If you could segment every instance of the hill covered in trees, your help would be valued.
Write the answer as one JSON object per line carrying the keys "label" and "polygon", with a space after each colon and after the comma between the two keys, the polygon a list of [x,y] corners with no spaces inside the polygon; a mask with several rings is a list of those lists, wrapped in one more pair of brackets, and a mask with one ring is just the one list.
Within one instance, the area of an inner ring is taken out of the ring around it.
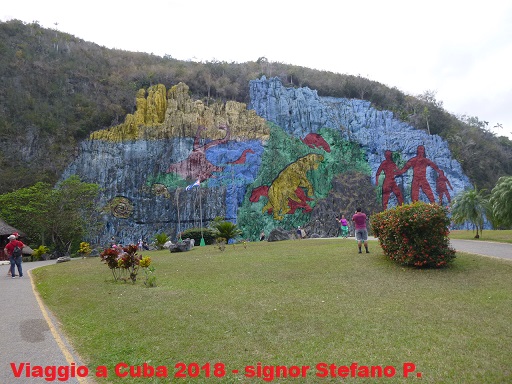
{"label": "hill covered in trees", "polygon": [[55,183],[71,160],[75,157],[78,143],[87,138],[91,132],[120,124],[127,114],[135,113],[135,95],[138,89],[160,84],[170,87],[180,82],[188,84],[192,97],[208,105],[216,101],[228,101],[249,102],[249,81],[263,76],[276,77],[287,87],[307,87],[317,90],[319,95],[367,100],[377,109],[392,111],[396,117],[420,130],[439,135],[448,142],[453,155],[461,164],[466,174],[479,189],[491,189],[501,175],[512,175],[512,140],[494,135],[478,117],[456,116],[447,112],[432,93],[413,96],[363,77],[316,70],[288,64],[270,62],[264,58],[244,63],[179,61],[173,58],[109,49],[62,32],[42,28],[37,24],[13,20],[0,24],[0,165],[0,194],[28,186],[40,181]]}

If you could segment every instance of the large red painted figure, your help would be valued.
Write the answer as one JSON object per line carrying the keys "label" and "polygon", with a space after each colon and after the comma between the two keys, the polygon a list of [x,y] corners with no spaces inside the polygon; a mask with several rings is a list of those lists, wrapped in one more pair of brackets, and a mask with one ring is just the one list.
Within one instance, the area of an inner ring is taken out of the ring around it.
{"label": "large red painted figure", "polygon": [[426,171],[429,166],[435,170],[440,175],[440,170],[436,164],[427,158],[425,156],[425,149],[423,145],[419,145],[417,148],[417,155],[406,162],[405,166],[396,175],[400,175],[406,172],[409,168],[413,168],[413,176],[411,188],[411,199],[413,202],[419,200],[420,188],[426,195],[432,204],[435,202],[435,198],[429,183],[426,177]]}
{"label": "large red painted figure", "polygon": [[401,191],[395,180],[395,176],[400,175],[400,170],[397,166],[392,159],[392,152],[386,149],[385,154],[385,159],[380,165],[376,173],[375,180],[377,186],[379,183],[379,176],[383,171],[385,176],[382,186],[382,204],[384,209],[387,209],[387,207],[391,192],[395,194],[399,205],[402,205],[404,201]]}

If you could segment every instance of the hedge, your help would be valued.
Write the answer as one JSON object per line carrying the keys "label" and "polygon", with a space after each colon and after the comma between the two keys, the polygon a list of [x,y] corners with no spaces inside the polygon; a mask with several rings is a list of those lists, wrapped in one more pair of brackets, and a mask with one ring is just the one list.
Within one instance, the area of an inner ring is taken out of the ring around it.
{"label": "hedge", "polygon": [[448,235],[450,220],[448,216],[448,210],[440,205],[421,202],[415,202],[410,204],[396,207],[373,215],[370,222],[375,236],[379,239],[380,244],[386,256],[401,265],[428,268],[437,268],[444,267],[455,259],[455,250],[450,248]]}

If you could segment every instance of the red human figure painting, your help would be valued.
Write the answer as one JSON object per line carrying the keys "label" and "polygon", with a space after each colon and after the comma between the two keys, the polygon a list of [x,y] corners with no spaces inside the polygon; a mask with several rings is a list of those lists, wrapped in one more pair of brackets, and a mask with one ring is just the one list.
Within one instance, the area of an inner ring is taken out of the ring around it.
{"label": "red human figure painting", "polygon": [[436,190],[438,195],[439,201],[439,205],[442,205],[443,197],[444,196],[446,196],[446,198],[449,204],[451,202],[451,198],[448,189],[449,186],[453,191],[453,188],[450,182],[446,176],[445,177],[444,171],[441,170],[439,173],[439,177],[437,178],[436,185]]}
{"label": "red human figure painting", "polygon": [[223,139],[213,140],[204,145],[200,145],[201,133],[207,129],[203,126],[198,126],[196,135],[194,140],[193,149],[189,156],[184,160],[173,164],[167,169],[167,173],[176,173],[185,179],[195,179],[197,176],[201,182],[211,177],[212,173],[222,171],[223,168],[215,165],[206,159],[206,151],[211,147],[227,143],[230,137],[230,130],[228,126],[220,126],[219,129],[225,130],[226,133]]}
{"label": "red human figure painting", "polygon": [[428,167],[433,168],[439,175],[440,170],[436,164],[429,159],[425,157],[425,149],[423,145],[419,145],[417,148],[417,155],[414,157],[408,160],[404,167],[397,173],[400,175],[406,172],[409,168],[413,168],[413,176],[411,188],[411,199],[413,202],[419,200],[420,188],[425,194],[431,203],[435,203],[435,198],[429,183],[426,177],[426,172]]}
{"label": "red human figure painting", "polygon": [[380,165],[376,173],[375,180],[377,186],[379,182],[379,175],[383,172],[385,177],[382,186],[382,204],[384,209],[387,209],[388,204],[391,192],[395,194],[399,205],[402,205],[404,201],[401,191],[394,178],[399,174],[400,174],[400,170],[397,166],[392,159],[392,152],[386,149],[385,154],[385,159]]}
{"label": "red human figure painting", "polygon": [[[179,162],[171,164],[166,171],[168,173],[175,173],[187,180],[198,178],[201,182],[210,178],[214,172],[221,172],[224,170],[224,166],[219,166],[212,163],[207,159],[206,151],[211,148],[219,145],[228,143],[230,136],[230,129],[228,125],[223,125],[218,128],[225,131],[225,135],[222,139],[212,140],[205,144],[201,145],[201,133],[207,129],[203,126],[198,126],[192,150],[187,158]],[[256,153],[251,148],[245,149],[239,158],[227,164],[235,165],[244,164],[247,160],[247,155]]]}

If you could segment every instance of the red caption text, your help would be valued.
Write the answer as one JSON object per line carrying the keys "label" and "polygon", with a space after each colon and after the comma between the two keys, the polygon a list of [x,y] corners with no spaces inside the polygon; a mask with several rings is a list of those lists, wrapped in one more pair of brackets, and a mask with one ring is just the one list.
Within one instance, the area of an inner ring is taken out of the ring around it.
{"label": "red caption text", "polygon": [[223,378],[230,375],[242,375],[248,378],[258,378],[269,383],[276,379],[289,378],[305,378],[309,377],[326,378],[365,378],[422,377],[421,372],[416,371],[416,364],[409,362],[405,362],[400,366],[386,365],[361,365],[356,362],[346,365],[321,362],[312,367],[307,365],[265,365],[260,362],[254,365],[247,365],[240,369],[228,366],[222,362],[201,364],[194,362],[187,363],[183,362],[176,363],[171,371],[167,366],[155,366],[145,363],[141,365],[130,365],[123,362],[118,363],[111,371],[105,366],[99,366],[92,372],[87,366],[73,364],[61,366],[48,366],[32,365],[28,362],[10,363],[14,378],[42,378],[49,382],[56,381],[64,382],[72,378],[83,378],[92,375],[105,378],[114,375],[121,378],[174,378],[178,379]]}

